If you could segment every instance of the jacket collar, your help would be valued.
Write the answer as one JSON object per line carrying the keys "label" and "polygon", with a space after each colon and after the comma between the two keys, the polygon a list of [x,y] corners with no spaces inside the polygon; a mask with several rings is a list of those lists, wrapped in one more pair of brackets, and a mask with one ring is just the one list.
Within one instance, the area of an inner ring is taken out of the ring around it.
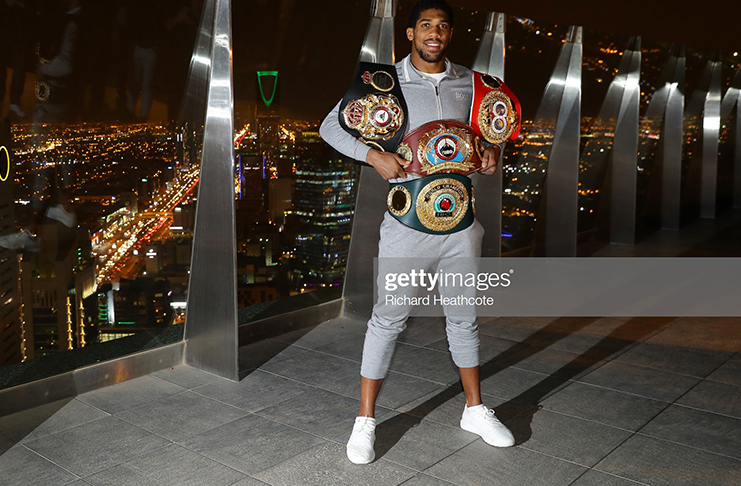
{"label": "jacket collar", "polygon": [[[406,83],[414,80],[423,79],[424,77],[413,65],[411,61],[411,54],[408,54],[401,62]],[[446,58],[445,61],[445,75],[443,79],[448,77],[459,78],[460,76],[455,69],[455,65]]]}

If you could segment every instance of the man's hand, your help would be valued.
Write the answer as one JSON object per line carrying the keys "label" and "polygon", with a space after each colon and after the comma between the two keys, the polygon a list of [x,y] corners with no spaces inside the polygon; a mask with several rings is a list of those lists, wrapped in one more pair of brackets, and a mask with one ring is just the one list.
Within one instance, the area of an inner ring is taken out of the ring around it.
{"label": "man's hand", "polygon": [[500,147],[496,145],[489,147],[484,149],[482,160],[482,165],[478,172],[484,175],[491,175],[495,173],[497,169],[498,163],[500,156]]}
{"label": "man's hand", "polygon": [[399,177],[406,178],[406,174],[403,169],[411,163],[395,153],[385,152],[381,152],[374,149],[370,149],[366,157],[366,161],[369,165],[373,166],[378,173],[382,176],[384,180],[388,180]]}

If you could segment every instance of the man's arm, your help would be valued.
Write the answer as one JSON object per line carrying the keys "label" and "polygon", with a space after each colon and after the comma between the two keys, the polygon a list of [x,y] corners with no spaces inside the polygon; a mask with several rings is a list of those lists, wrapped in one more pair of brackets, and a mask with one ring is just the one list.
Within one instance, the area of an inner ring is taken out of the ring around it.
{"label": "man's arm", "polygon": [[370,147],[355,138],[343,129],[338,120],[340,101],[334,107],[323,121],[319,130],[321,138],[324,140],[336,150],[346,156],[349,157],[362,164],[367,164],[366,159]]}
{"label": "man's arm", "polygon": [[349,157],[362,164],[373,166],[380,175],[386,180],[399,177],[403,178],[407,177],[402,167],[408,165],[407,161],[395,153],[383,152],[374,149],[356,139],[341,127],[338,117],[340,102],[338,102],[322,123],[320,127],[320,134],[323,140],[345,156]]}

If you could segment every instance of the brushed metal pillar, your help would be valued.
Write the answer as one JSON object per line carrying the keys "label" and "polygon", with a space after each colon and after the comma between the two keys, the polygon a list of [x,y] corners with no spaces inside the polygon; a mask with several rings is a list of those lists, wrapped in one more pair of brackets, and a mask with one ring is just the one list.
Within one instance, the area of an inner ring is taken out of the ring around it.
{"label": "brushed metal pillar", "polygon": [[233,97],[231,22],[231,0],[207,0],[214,8],[213,41],[211,49],[209,79],[199,187],[185,329],[185,363],[230,380],[238,381],[236,266],[235,202],[234,194]]}
{"label": "brushed metal pillar", "polygon": [[199,28],[195,43],[194,51],[190,63],[187,83],[180,110],[180,122],[187,124],[192,129],[203,124],[204,107],[207,98],[209,75],[211,64],[211,53],[213,38],[215,7],[214,0],[206,0],[203,6]]}
{"label": "brushed metal pillar", "polygon": [[665,84],[666,96],[666,107],[664,113],[664,122],[660,142],[662,155],[661,162],[662,183],[661,188],[662,197],[661,202],[661,228],[668,230],[678,230],[680,225],[681,199],[681,172],[683,137],[683,121],[685,98],[684,92],[685,78],[685,48],[681,46],[672,49],[667,71],[672,79]]}
{"label": "brushed metal pillar", "polygon": [[[501,257],[502,203],[503,181],[503,169],[504,153],[500,156],[498,169],[492,176],[473,175],[472,179],[478,208],[477,218],[485,229],[482,245],[482,257]],[[506,14],[502,13],[490,12],[487,16],[486,24],[472,68],[475,71],[486,73],[504,79]]]}
{"label": "brushed metal pillar", "polygon": [[708,83],[702,118],[702,155],[701,190],[701,218],[715,218],[716,212],[718,172],[718,157],[721,108],[721,79],[722,65],[720,61],[720,53],[716,53],[713,59],[707,63],[706,70]]}
{"label": "brushed metal pillar", "polygon": [[723,97],[721,107],[721,124],[728,123],[731,116],[735,114],[735,132],[732,136],[734,145],[733,180],[733,208],[741,208],[741,104],[741,65],[737,70],[728,89]]}
{"label": "brushed metal pillar", "polygon": [[576,257],[577,218],[581,106],[582,33],[581,26],[571,26],[550,80],[546,87],[541,106],[545,117],[552,117],[556,119],[556,126],[546,173],[544,201],[541,205],[541,209],[545,209],[545,256]]}
{"label": "brushed metal pillar", "polygon": [[504,79],[505,71],[504,67],[506,46],[505,42],[506,22],[506,13],[489,12],[487,16],[485,27],[473,65],[472,70],[489,74]]}
{"label": "brushed metal pillar", "polygon": [[[648,228],[659,227],[666,229],[679,229],[679,220],[684,97],[684,84],[685,50],[683,46],[675,45],[670,50],[669,57],[663,69],[658,82],[659,87],[652,95],[647,109],[640,123],[641,146],[640,151],[641,160],[646,162],[646,168],[650,171],[642,214],[644,223]],[[656,145],[649,136],[659,136]]]}
{"label": "brushed metal pillar", "polygon": [[359,56],[359,62],[369,62],[387,64],[394,64],[394,17],[398,0],[372,0],[371,5],[371,18],[367,29],[365,38]]}
{"label": "brushed metal pillar", "polygon": [[629,48],[625,50],[616,75],[609,89],[605,102],[611,113],[616,113],[616,119],[611,158],[610,221],[610,242],[614,244],[634,245],[636,236],[637,156],[638,150],[638,130],[640,93],[641,49],[641,37],[635,37],[630,40]]}
{"label": "brushed metal pillar", "polygon": [[[373,259],[378,256],[379,229],[386,210],[386,197],[388,190],[388,183],[371,167],[361,167],[350,245],[343,289],[343,304],[342,315],[367,319],[374,304],[373,299],[375,282],[374,277]],[[394,64],[394,17],[396,10],[397,0],[372,0],[371,17],[365,39],[360,52],[359,61],[387,64]]]}

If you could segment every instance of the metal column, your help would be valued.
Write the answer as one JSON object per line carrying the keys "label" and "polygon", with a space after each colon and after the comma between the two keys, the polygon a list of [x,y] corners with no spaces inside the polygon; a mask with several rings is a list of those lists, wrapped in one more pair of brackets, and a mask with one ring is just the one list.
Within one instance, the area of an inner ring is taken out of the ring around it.
{"label": "metal column", "polygon": [[624,244],[631,245],[635,244],[636,226],[637,164],[641,58],[641,37],[633,37],[620,62],[618,72],[609,89],[605,102],[611,114],[616,113],[615,129],[612,147],[611,165],[610,224],[610,242],[614,244]]}
{"label": "metal column", "polygon": [[701,200],[701,218],[715,218],[716,212],[718,165],[718,157],[720,122],[721,96],[721,76],[722,66],[720,60],[720,53],[716,53],[714,59],[708,62],[705,72],[707,76],[708,86],[702,86],[706,91],[702,120],[702,155]]}
{"label": "metal column", "polygon": [[735,120],[734,149],[733,186],[733,208],[741,208],[741,117],[741,67],[739,67],[729,87],[722,100],[721,111],[721,124],[727,124],[735,108]]}
{"label": "metal column", "polygon": [[185,362],[190,365],[231,380],[238,381],[235,206],[234,190],[233,97],[231,22],[231,0],[208,0],[206,8],[214,7],[213,39],[211,50],[207,101],[197,208],[185,330]]}
{"label": "metal column", "polygon": [[545,209],[545,256],[576,257],[580,133],[582,48],[582,27],[571,26],[550,81],[546,87],[541,106],[544,114],[556,118],[556,126],[546,174],[544,203],[540,207]]}
{"label": "metal column", "polygon": [[664,119],[660,142],[662,156],[661,161],[661,229],[678,230],[680,225],[681,187],[681,172],[683,133],[684,91],[685,77],[685,50],[683,46],[674,46],[665,70],[666,75],[670,76],[661,91],[665,92],[665,102]]}
{"label": "metal column", "polygon": [[[484,176],[477,174],[472,176],[473,184],[476,196],[476,202],[479,210],[477,218],[486,230],[482,243],[482,257],[497,257],[501,255],[502,203],[503,179],[503,152],[500,156],[498,169],[492,176]],[[472,68],[475,71],[486,73],[504,79],[506,14],[491,12],[487,16],[485,29]]]}
{"label": "metal column", "polygon": [[489,12],[487,16],[485,27],[475,59],[473,63],[472,70],[489,74],[504,80],[505,71],[504,67],[506,46],[505,42],[506,22],[506,13]]}
{"label": "metal column", "polygon": [[[347,316],[368,317],[374,304],[373,299],[375,282],[374,278],[373,259],[378,256],[379,228],[386,210],[386,197],[388,190],[388,183],[371,167],[361,167],[352,232],[343,290],[343,306],[342,315]],[[365,39],[359,57],[359,61],[394,64],[394,17],[398,0],[372,0],[371,17]]]}

